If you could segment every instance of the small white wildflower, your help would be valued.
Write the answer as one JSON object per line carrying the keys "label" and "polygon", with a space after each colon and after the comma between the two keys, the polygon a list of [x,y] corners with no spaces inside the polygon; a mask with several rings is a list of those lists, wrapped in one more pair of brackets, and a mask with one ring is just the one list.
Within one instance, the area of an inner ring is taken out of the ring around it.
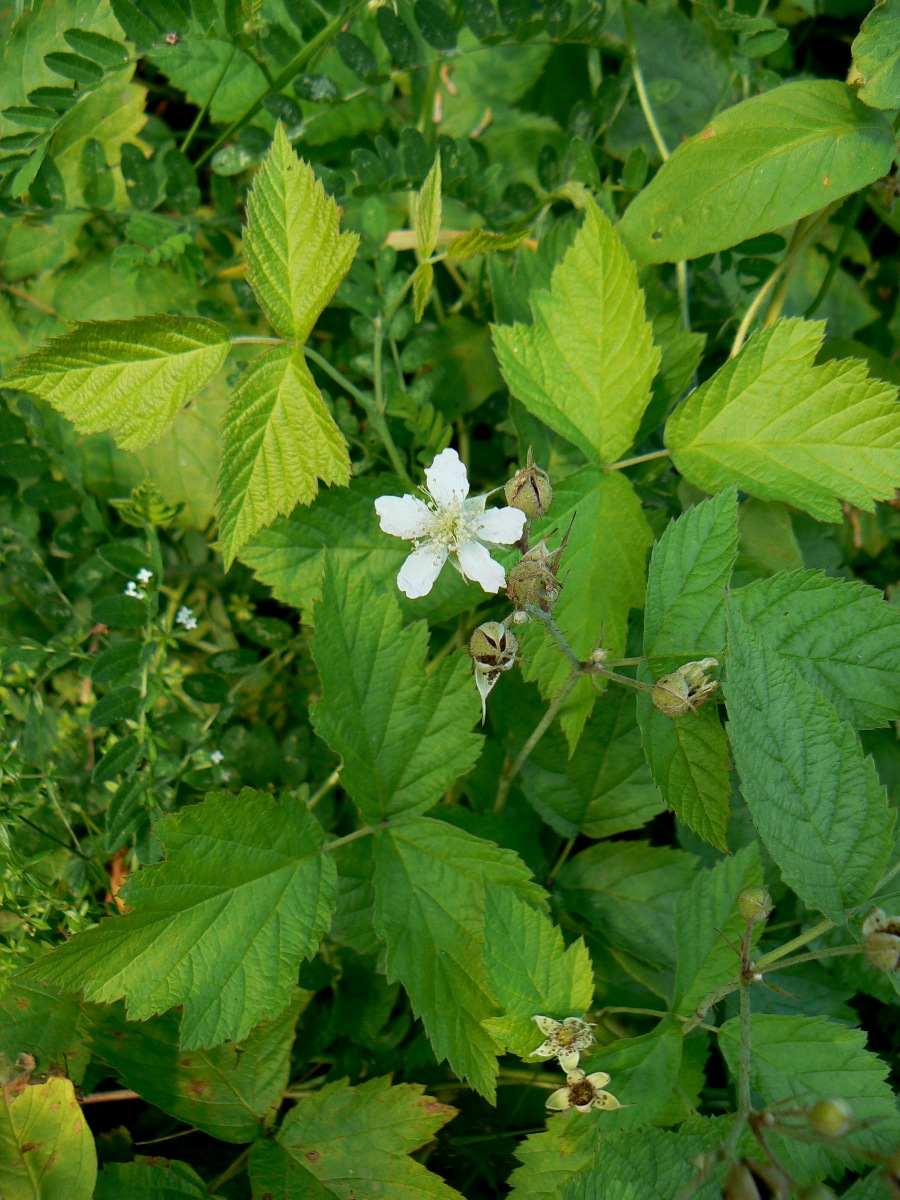
{"label": "small white wildflower", "polygon": [[479,583],[486,592],[496,593],[506,585],[505,573],[501,565],[491,558],[488,546],[513,545],[520,539],[527,517],[514,506],[485,510],[486,495],[468,498],[469,484],[465,466],[454,449],[448,448],[437,455],[425,472],[427,502],[411,495],[379,497],[374,503],[384,533],[413,541],[414,548],[399,572],[397,582],[401,591],[410,598],[421,598],[428,594],[448,558],[463,577]]}
{"label": "small white wildflower", "polygon": [[562,1069],[568,1073],[577,1069],[581,1051],[593,1043],[594,1036],[590,1025],[580,1018],[570,1016],[561,1022],[549,1017],[537,1015],[533,1018],[546,1039],[537,1049],[531,1052],[532,1056],[543,1058],[557,1058]]}
{"label": "small white wildflower", "polygon": [[597,1072],[587,1076],[580,1068],[568,1073],[566,1086],[553,1092],[546,1102],[546,1108],[555,1111],[565,1111],[572,1107],[583,1113],[587,1113],[594,1109],[605,1111],[613,1111],[623,1107],[614,1095],[602,1090],[610,1081],[610,1076],[604,1072]]}
{"label": "small white wildflower", "polygon": [[146,593],[138,587],[136,582],[130,579],[124,590],[124,595],[142,600],[146,597]]}
{"label": "small white wildflower", "polygon": [[191,630],[196,628],[198,623],[197,619],[190,608],[186,606],[181,606],[176,614],[175,620],[176,624],[183,626],[186,630]]}
{"label": "small white wildflower", "polygon": [[141,584],[146,585],[153,577],[153,572],[146,568],[141,568],[136,575],[136,580]]}
{"label": "small white wildflower", "polygon": [[220,750],[216,749],[211,752],[209,756],[212,763],[216,765],[220,764],[224,759],[224,753]]}

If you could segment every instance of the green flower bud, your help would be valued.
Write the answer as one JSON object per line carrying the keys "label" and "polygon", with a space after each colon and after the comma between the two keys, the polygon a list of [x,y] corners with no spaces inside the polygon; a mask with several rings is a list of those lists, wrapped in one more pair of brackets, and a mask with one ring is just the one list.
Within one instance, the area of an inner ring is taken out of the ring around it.
{"label": "green flower bud", "polygon": [[756,924],[767,919],[773,908],[772,897],[765,887],[752,887],[742,890],[737,899],[737,906],[740,916],[750,924]]}
{"label": "green flower bud", "polygon": [[815,1131],[821,1135],[830,1138],[839,1138],[849,1131],[853,1124],[853,1113],[849,1104],[841,1098],[828,1098],[819,1100],[810,1111],[808,1115],[809,1122]]}
{"label": "green flower bud", "polygon": [[518,470],[505,486],[504,491],[508,505],[524,512],[529,520],[539,519],[548,511],[553,499],[553,491],[548,474],[534,464],[532,448],[529,447],[525,467]]}
{"label": "green flower bud", "polygon": [[559,597],[561,586],[557,577],[560,551],[549,552],[543,540],[530,550],[507,573],[507,596],[519,611],[533,605],[548,613]]}
{"label": "green flower bud", "polygon": [[865,940],[864,950],[865,956],[869,963],[877,969],[888,973],[896,971],[900,966],[900,937],[892,933],[879,931],[871,933]]}
{"label": "green flower bud", "polygon": [[709,698],[718,687],[717,681],[707,678],[706,670],[719,665],[715,658],[705,658],[699,661],[686,663],[676,671],[661,677],[654,686],[651,696],[654,706],[665,715],[673,719],[680,717],[690,711],[694,711]]}

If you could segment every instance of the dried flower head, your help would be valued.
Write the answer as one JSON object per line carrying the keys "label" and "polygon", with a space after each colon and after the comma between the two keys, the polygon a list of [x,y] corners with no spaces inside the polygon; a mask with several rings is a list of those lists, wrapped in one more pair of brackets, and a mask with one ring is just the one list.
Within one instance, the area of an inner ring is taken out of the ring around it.
{"label": "dried flower head", "polygon": [[665,715],[674,719],[695,710],[708,700],[718,687],[718,682],[709,678],[706,674],[707,670],[719,665],[715,658],[708,657],[701,660],[684,664],[674,672],[661,677],[654,686],[651,698],[655,707]]}
{"label": "dried flower head", "polygon": [[468,649],[472,659],[475,681],[482,703],[482,725],[486,718],[486,701],[488,696],[502,673],[511,669],[515,664],[518,647],[518,640],[502,623],[491,621],[479,625],[473,632],[469,640]]}
{"label": "dried flower head", "polygon": [[593,1043],[594,1035],[590,1025],[581,1018],[569,1017],[561,1022],[547,1016],[535,1015],[534,1020],[545,1037],[545,1041],[535,1050],[531,1052],[533,1056],[544,1058],[557,1058],[563,1070],[570,1072],[577,1067],[581,1051]]}
{"label": "dried flower head", "polygon": [[865,940],[864,952],[869,963],[877,969],[888,973],[900,970],[900,916],[887,916],[881,908],[876,907],[868,915],[862,924],[862,933]]}
{"label": "dried flower head", "polygon": [[565,1111],[573,1107],[584,1114],[594,1109],[602,1111],[614,1111],[623,1107],[616,1097],[603,1089],[610,1081],[610,1076],[604,1072],[597,1072],[587,1076],[580,1068],[567,1073],[565,1086],[553,1092],[546,1102],[546,1107],[553,1111]]}

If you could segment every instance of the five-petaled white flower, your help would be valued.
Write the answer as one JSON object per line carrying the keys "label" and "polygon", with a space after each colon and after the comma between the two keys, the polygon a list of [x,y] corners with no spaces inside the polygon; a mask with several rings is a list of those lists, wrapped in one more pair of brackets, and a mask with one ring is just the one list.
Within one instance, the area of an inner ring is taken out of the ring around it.
{"label": "five-petaled white flower", "polygon": [[153,572],[147,568],[141,568],[136,575],[136,580],[145,586],[153,577]]}
{"label": "five-petaled white flower", "polygon": [[531,1052],[532,1056],[544,1058],[557,1058],[562,1069],[568,1073],[577,1069],[581,1051],[593,1043],[594,1036],[590,1025],[580,1018],[570,1016],[561,1022],[546,1016],[537,1015],[533,1018],[546,1039],[537,1049]]}
{"label": "five-petaled white flower", "polygon": [[143,590],[139,589],[137,584],[134,580],[130,580],[127,584],[124,590],[124,595],[142,600],[146,597],[146,593]]}
{"label": "five-petaled white flower", "polygon": [[521,537],[526,519],[523,511],[512,507],[485,509],[486,494],[470,498],[466,468],[454,449],[449,448],[439,453],[425,472],[427,484],[426,501],[411,495],[379,497],[374,503],[384,533],[413,541],[414,549],[404,563],[397,577],[398,588],[410,598],[421,598],[428,594],[448,558],[464,577],[479,583],[486,592],[497,593],[506,583],[504,568],[491,557],[487,546],[514,545]]}
{"label": "five-petaled white flower", "polygon": [[604,1072],[597,1072],[586,1076],[583,1070],[577,1069],[568,1073],[566,1086],[554,1091],[546,1102],[546,1108],[555,1111],[565,1111],[572,1107],[585,1114],[594,1109],[605,1111],[613,1111],[623,1107],[615,1097],[602,1089],[610,1082],[610,1076]]}
{"label": "five-petaled white flower", "polygon": [[186,606],[181,606],[176,614],[175,620],[176,624],[183,626],[186,630],[191,630],[196,628],[198,623],[197,619],[190,608]]}
{"label": "five-petaled white flower", "polygon": [[221,750],[215,749],[209,755],[211,762],[216,765],[220,764],[224,759],[225,756]]}

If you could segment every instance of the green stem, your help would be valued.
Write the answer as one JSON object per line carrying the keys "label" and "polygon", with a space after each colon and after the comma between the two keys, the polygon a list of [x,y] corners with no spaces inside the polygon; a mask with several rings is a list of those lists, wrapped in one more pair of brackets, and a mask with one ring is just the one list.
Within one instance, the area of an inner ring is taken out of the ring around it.
{"label": "green stem", "polygon": [[513,781],[525,764],[533,751],[552,724],[578,680],[584,673],[580,663],[576,661],[577,666],[553,699],[539,722],[525,743],[517,757],[501,775],[493,810],[495,814],[502,813]]}
{"label": "green stem", "polygon": [[770,969],[775,970],[783,970],[807,962],[840,956],[863,953],[865,948],[861,945],[853,944],[830,948],[799,955],[779,961]]}
{"label": "green stem", "polygon": [[286,344],[283,338],[272,336],[241,336],[232,336],[232,345],[245,344]]}
{"label": "green stem", "polygon": [[631,678],[608,669],[598,664],[590,666],[590,673],[613,681],[638,691],[653,692],[653,686]]}
{"label": "green stem", "polygon": [[383,359],[384,323],[381,315],[374,317],[375,338],[373,348],[373,365],[376,408],[380,415],[384,415],[386,406],[385,402],[382,371]]}
{"label": "green stem", "polygon": [[868,188],[864,188],[856,195],[844,226],[836,249],[828,267],[825,277],[813,300],[804,313],[804,318],[811,318],[819,307],[826,295],[834,278],[841,261],[848,242],[867,198]]}
{"label": "green stem", "polygon": [[631,16],[629,0],[623,0],[622,9],[626,31],[626,41],[630,56],[632,75],[638,95],[640,105],[652,137],[661,157],[665,161],[671,156],[655,117],[650,102],[638,57]]}
{"label": "green stem", "polygon": [[541,621],[555,640],[573,668],[573,672],[583,673],[584,667],[580,660],[574,652],[565,636],[560,629],[551,615],[534,605],[528,605],[525,610],[528,615]]}
{"label": "green stem", "polygon": [[194,137],[230,67],[236,53],[237,47],[233,45],[225,60],[209,95],[198,112],[181,145],[180,150],[182,154],[186,153]]}
{"label": "green stem", "polygon": [[208,1196],[213,1196],[224,1183],[243,1171],[248,1161],[253,1145],[246,1147],[236,1159],[232,1162],[228,1168],[212,1181],[208,1185],[206,1190]]}
{"label": "green stem", "polygon": [[744,1118],[748,1117],[752,1109],[750,1082],[751,1064],[751,1022],[750,999],[750,980],[742,978],[740,982],[740,1046],[738,1099],[739,1115]]}
{"label": "green stem", "polygon": [[757,960],[755,964],[757,970],[763,971],[774,963],[790,954],[795,950],[822,936],[836,926],[831,920],[825,919],[815,926]]}
{"label": "green stem", "polygon": [[307,802],[307,808],[311,810],[315,807],[324,796],[339,782],[340,774],[340,767],[333,771],[319,788],[312,794]]}
{"label": "green stem", "polygon": [[577,840],[577,833],[566,842],[548,876],[548,880],[554,880],[559,871],[567,860]]}
{"label": "green stem", "polygon": [[604,465],[603,470],[621,470],[628,467],[640,464],[645,462],[670,456],[671,452],[668,448],[660,450],[618,461],[612,464]]}
{"label": "green stem", "polygon": [[323,852],[330,853],[339,848],[354,841],[373,834],[377,831],[377,827],[365,826],[349,834],[325,844],[322,848]]}

